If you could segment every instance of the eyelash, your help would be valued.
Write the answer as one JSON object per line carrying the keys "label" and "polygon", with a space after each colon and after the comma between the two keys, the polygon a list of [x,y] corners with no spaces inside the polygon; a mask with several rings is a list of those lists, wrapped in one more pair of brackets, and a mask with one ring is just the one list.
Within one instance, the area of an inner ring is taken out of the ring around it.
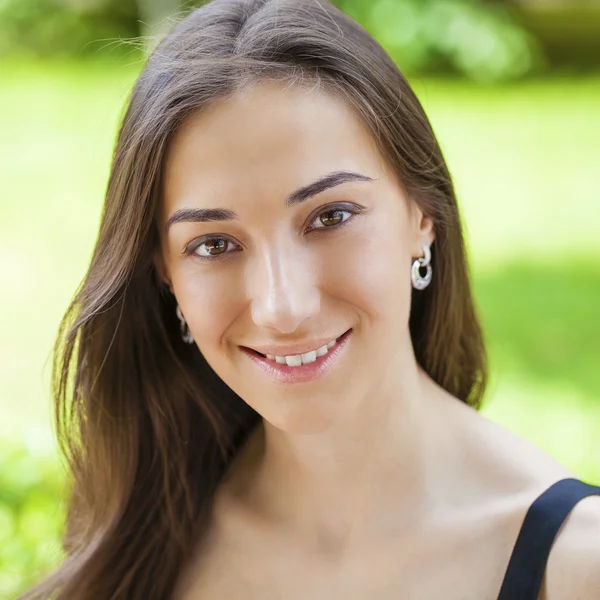
{"label": "eyelash", "polygon": [[[350,213],[351,216],[336,225],[315,227],[308,229],[308,232],[319,230],[338,230],[353,219],[359,213],[364,209],[354,204],[351,208],[346,204],[340,205],[334,205],[325,207],[317,213],[311,223],[319,219],[322,215],[332,212],[339,212]],[[186,247],[184,253],[192,256],[197,259],[211,261],[223,259],[233,252],[226,251],[220,254],[209,256],[201,256],[194,253],[202,246],[207,243],[221,240],[227,243],[236,244],[226,237],[213,236],[202,238],[192,243]]]}

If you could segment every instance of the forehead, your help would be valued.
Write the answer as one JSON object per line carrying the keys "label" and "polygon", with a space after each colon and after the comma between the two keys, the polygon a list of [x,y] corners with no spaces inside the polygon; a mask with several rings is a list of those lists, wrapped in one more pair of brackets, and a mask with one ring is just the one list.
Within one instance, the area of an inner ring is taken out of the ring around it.
{"label": "forehead", "polygon": [[163,195],[166,212],[186,203],[203,204],[202,198],[248,200],[276,195],[281,199],[293,189],[310,182],[326,173],[341,170],[355,170],[376,178],[382,170],[382,160],[368,130],[347,104],[338,97],[319,89],[311,89],[274,83],[260,83],[245,89],[233,97],[219,102],[199,112],[182,125],[171,141],[165,166]]}

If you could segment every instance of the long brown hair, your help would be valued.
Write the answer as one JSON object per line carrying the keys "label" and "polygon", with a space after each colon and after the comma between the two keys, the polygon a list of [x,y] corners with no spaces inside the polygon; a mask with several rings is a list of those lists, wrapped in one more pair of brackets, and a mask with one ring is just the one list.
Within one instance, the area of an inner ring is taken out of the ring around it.
{"label": "long brown hair", "polygon": [[212,371],[195,345],[187,346],[180,337],[173,296],[157,274],[155,259],[160,246],[155,216],[160,199],[161,169],[171,135],[193,112],[236,93],[241,87],[262,80],[315,84],[343,98],[369,128],[381,152],[410,197],[434,220],[433,281],[427,289],[413,294],[410,331],[417,360],[429,375],[458,399],[479,408],[486,381],[485,352],[471,293],[466,255],[452,180],[428,119],[402,73],[378,43],[352,19],[325,0],[215,0],[189,14],[156,48],[135,84],[118,137],[98,237],[89,269],[61,324],[54,355],[53,388],[58,436],[69,465],[72,487],[65,540],[66,559],[58,571],[23,598],[53,598],[73,600],[156,600],[169,598],[183,565],[206,526],[213,494],[237,450],[261,418]]}

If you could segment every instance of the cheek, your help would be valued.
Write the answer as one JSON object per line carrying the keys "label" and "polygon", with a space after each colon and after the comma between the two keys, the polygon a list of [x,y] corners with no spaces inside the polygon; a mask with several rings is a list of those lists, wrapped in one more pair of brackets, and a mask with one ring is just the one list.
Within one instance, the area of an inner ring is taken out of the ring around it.
{"label": "cheek", "polygon": [[372,326],[379,325],[392,326],[391,319],[402,325],[408,322],[411,294],[410,274],[411,260],[406,223],[397,215],[382,214],[379,216],[369,215],[368,223],[356,227],[353,234],[344,238],[341,244],[335,244],[335,252],[328,256],[326,280],[331,294],[365,313]]}
{"label": "cheek", "polygon": [[228,265],[226,269],[219,270],[218,266],[206,268],[202,265],[196,265],[191,259],[188,264],[182,266],[178,273],[173,273],[173,281],[181,307],[194,338],[200,350],[207,355],[220,344],[223,333],[239,314],[240,308],[244,301],[242,291],[236,281],[240,281],[240,275],[232,265]]}

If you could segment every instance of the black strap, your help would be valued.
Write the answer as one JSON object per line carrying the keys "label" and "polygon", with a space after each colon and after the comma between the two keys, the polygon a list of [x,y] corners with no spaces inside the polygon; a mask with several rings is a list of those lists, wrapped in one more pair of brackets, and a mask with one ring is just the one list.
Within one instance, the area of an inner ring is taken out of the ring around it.
{"label": "black strap", "polygon": [[547,489],[532,503],[526,515],[513,550],[499,595],[498,600],[537,600],[540,590],[550,550],[562,524],[576,504],[584,498],[596,494],[600,495],[600,487],[589,484],[575,478],[568,478],[556,482]]}

